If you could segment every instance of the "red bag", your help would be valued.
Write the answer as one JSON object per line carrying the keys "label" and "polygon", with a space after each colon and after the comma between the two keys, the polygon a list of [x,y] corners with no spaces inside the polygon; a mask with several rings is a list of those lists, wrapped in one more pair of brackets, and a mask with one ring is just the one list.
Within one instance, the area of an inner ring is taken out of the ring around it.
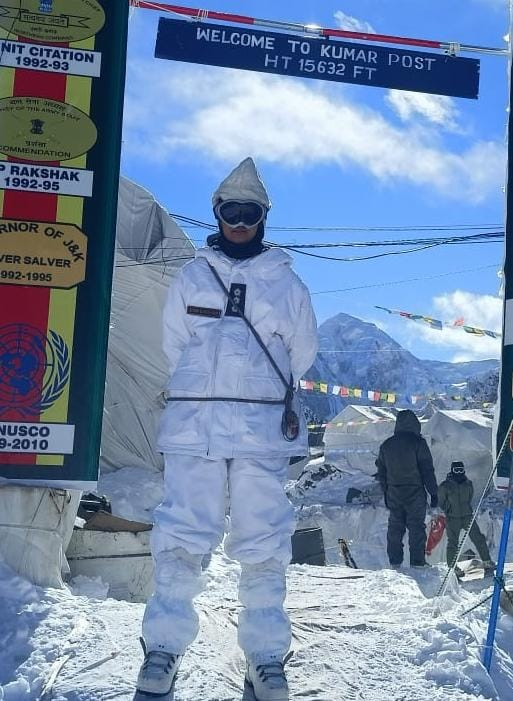
{"label": "red bag", "polygon": [[426,554],[431,555],[433,551],[442,539],[446,524],[446,517],[443,515],[439,515],[432,518],[430,522],[426,546]]}

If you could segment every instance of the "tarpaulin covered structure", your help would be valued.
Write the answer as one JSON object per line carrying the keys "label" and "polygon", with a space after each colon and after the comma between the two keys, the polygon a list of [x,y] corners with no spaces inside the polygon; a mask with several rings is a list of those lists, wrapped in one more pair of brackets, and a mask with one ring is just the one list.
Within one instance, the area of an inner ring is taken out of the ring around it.
{"label": "tarpaulin covered structure", "polygon": [[[431,449],[438,483],[444,479],[453,460],[462,460],[465,465],[468,477],[473,481],[476,498],[480,495],[484,487],[492,465],[492,419],[489,414],[480,410],[435,410],[428,420],[420,417],[423,435]],[[326,460],[347,472],[353,474],[359,471],[371,475],[376,472],[375,462],[380,444],[394,432],[395,416],[393,412],[387,409],[351,405],[343,409],[327,426],[324,437]]]}
{"label": "tarpaulin covered structure", "polygon": [[101,471],[109,471],[127,466],[163,469],[163,461],[155,449],[157,424],[162,405],[159,395],[164,389],[168,374],[167,361],[162,350],[162,310],[170,281],[185,262],[194,256],[194,247],[185,234],[149,192],[125,178],[121,178],[119,196],[116,263],[113,286],[101,452]]}
{"label": "tarpaulin covered structure", "polygon": [[374,462],[377,456],[380,444],[394,431],[395,413],[391,410],[377,407],[354,405],[348,405],[331,421],[327,424],[324,435],[326,461],[351,474],[362,472],[370,475],[376,472]]}

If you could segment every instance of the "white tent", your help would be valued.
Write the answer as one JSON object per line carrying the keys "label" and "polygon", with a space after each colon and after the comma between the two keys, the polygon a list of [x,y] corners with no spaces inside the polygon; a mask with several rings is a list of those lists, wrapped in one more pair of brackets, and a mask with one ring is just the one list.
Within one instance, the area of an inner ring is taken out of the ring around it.
{"label": "white tent", "polygon": [[492,437],[492,419],[490,415],[480,410],[438,410],[431,418],[423,429],[423,433],[428,441],[433,457],[438,484],[444,479],[450,468],[451,461],[460,460],[464,462],[467,475],[473,482],[476,502],[484,488],[492,465],[491,441]]}
{"label": "white tent", "polygon": [[368,406],[348,405],[333,419],[329,422],[324,433],[325,453],[326,462],[333,464],[348,473],[353,474],[361,472],[371,475],[377,471],[374,462],[377,456],[380,444],[393,432],[395,420],[395,414],[389,409]]}
{"label": "white tent", "polygon": [[[480,495],[485,485],[492,463],[491,442],[492,420],[488,414],[479,410],[436,410],[428,420],[421,419],[422,434],[426,439],[432,452],[437,480],[439,484],[445,477],[453,460],[462,460],[466,466],[467,474],[473,482],[476,498]],[[373,407],[349,405],[327,425],[324,438],[326,461],[334,464],[346,472],[354,474],[360,471],[369,475],[376,473],[375,460],[378,454],[380,444],[393,433],[395,424],[395,415],[391,410]]]}
{"label": "white tent", "polygon": [[[159,410],[158,395],[164,386],[167,370],[161,347],[161,310],[170,279],[187,259],[193,256],[193,245],[150,193],[125,178],[121,178],[119,191],[116,266],[114,275],[102,446],[104,468],[112,470],[136,462],[147,468],[159,469],[159,456],[154,452],[156,421]],[[8,481],[0,484],[0,555],[12,569],[37,585],[62,587],[62,572],[68,569],[64,553],[71,537],[80,495],[78,491],[17,484]]]}
{"label": "white tent", "polygon": [[155,450],[157,422],[162,406],[159,396],[164,389],[168,373],[166,360],[161,347],[162,308],[170,281],[183,264],[194,256],[194,247],[187,237],[150,193],[125,178],[121,178],[119,195],[116,266],[114,274],[101,452],[102,456],[102,472],[108,472],[125,466],[163,469],[162,459]]}

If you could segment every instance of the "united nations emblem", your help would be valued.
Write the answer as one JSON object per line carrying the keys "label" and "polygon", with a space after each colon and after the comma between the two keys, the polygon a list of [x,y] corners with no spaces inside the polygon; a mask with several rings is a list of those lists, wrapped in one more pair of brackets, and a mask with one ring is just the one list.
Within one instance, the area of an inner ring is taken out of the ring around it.
{"label": "united nations emblem", "polygon": [[0,415],[8,411],[15,411],[24,417],[34,416],[51,407],[64,391],[69,379],[71,365],[68,347],[63,338],[50,329],[47,336],[31,325],[25,324],[10,324],[0,328]]}

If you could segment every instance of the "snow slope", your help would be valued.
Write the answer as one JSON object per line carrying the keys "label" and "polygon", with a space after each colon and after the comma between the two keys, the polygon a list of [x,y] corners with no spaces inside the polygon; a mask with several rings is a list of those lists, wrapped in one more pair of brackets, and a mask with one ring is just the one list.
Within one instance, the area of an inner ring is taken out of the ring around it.
{"label": "snow slope", "polygon": [[[439,570],[352,570],[339,566],[325,567],[291,566],[287,607],[292,619],[294,655],[288,667],[292,698],[322,701],[472,701],[484,699],[511,699],[513,691],[513,620],[502,613],[498,630],[499,651],[495,653],[492,680],[488,677],[479,660],[486,629],[487,609],[485,605],[464,616],[464,611],[489,594],[481,583],[474,583],[474,591],[466,591],[452,584],[448,595],[436,602],[433,597],[441,581]],[[0,562],[0,596],[3,605],[0,620],[0,697],[3,701],[40,700],[44,686],[54,670],[64,661],[51,690],[44,698],[59,701],[97,701],[111,699],[126,701],[132,697],[133,685],[142,656],[138,640],[144,606],[105,598],[105,587],[98,581],[81,579],[72,583],[73,590],[37,589],[16,576]],[[184,659],[174,701],[241,701],[244,660],[236,644],[237,582],[238,566],[217,550],[207,573],[207,588],[198,600],[201,619],[201,634]]]}

